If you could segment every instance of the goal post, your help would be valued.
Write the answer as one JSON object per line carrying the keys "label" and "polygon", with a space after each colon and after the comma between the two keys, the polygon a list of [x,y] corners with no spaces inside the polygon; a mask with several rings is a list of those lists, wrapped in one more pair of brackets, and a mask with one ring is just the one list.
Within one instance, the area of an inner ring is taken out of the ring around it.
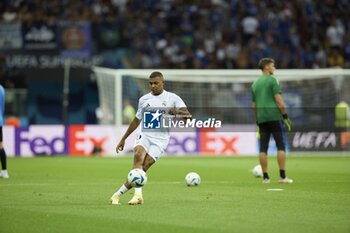
{"label": "goal post", "polygon": [[100,124],[114,124],[117,126],[122,126],[122,98],[123,94],[122,85],[122,75],[120,74],[120,70],[113,69],[100,67],[94,67],[93,70],[96,75],[97,79],[98,92],[99,100],[99,112],[98,117],[100,120]]}
{"label": "goal post", "polygon": [[[164,75],[166,84],[164,88],[181,96],[189,107],[199,108],[242,108],[243,110],[238,112],[242,115],[238,122],[247,122],[246,119],[250,118],[243,108],[250,108],[251,101],[250,86],[261,74],[261,70],[201,70],[193,69],[189,70],[157,69]],[[332,68],[325,69],[280,69],[276,70],[275,75],[281,83],[283,94],[286,94],[286,101],[288,106],[297,108],[306,107],[314,108],[321,107],[334,107],[336,102],[343,100],[350,103],[350,69]],[[125,99],[129,100],[135,109],[137,109],[137,101],[143,95],[149,92],[148,77],[155,70],[147,69],[114,69],[99,67],[92,67],[97,79],[101,114],[100,119],[100,124],[113,124],[120,127],[123,123],[123,103]],[[228,118],[229,111],[223,111],[221,115]]]}

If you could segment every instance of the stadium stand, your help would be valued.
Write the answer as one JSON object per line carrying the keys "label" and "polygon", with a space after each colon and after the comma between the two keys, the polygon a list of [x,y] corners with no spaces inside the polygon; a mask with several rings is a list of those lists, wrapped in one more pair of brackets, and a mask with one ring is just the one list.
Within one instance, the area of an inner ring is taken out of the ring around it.
{"label": "stadium stand", "polygon": [[8,22],[19,21],[26,25],[36,23],[44,22],[48,24],[55,24],[61,20],[76,21],[89,21],[94,24],[110,24],[119,30],[121,38],[119,46],[130,49],[134,55],[130,68],[175,68],[179,69],[204,68],[254,68],[260,56],[270,56],[276,59],[280,68],[315,68],[333,66],[350,67],[350,49],[349,16],[350,4],[347,0],[307,1],[289,0],[285,1],[273,0],[266,1],[246,0],[180,0],[176,1],[132,0],[96,0],[74,1],[57,0],[51,1],[24,1],[20,0],[12,1],[8,0],[0,3],[1,22]]}
{"label": "stadium stand", "polygon": [[[27,83],[39,80],[45,86],[51,85],[47,78],[58,75],[54,68],[62,68],[61,57],[66,56],[65,49],[81,45],[83,38],[90,41],[82,51],[87,61],[83,71],[78,70],[74,75],[77,87],[72,86],[70,113],[73,119],[71,123],[87,122],[96,123],[94,112],[98,105],[97,101],[91,101],[92,97],[97,95],[97,87],[90,78],[90,61],[96,57],[102,61],[98,65],[114,68],[191,69],[254,69],[260,57],[269,56],[275,58],[278,69],[288,68],[297,69],[335,67],[350,68],[350,14],[350,2],[346,0],[309,1],[288,0],[284,1],[274,0],[263,1],[251,0],[75,0],[54,0],[50,1],[38,0],[5,0],[0,2],[0,26],[7,30],[5,25],[20,25],[23,41],[21,45],[15,44],[16,38],[10,39],[11,47],[0,43],[0,81],[8,89],[22,88],[28,90],[27,109],[29,123],[41,123],[60,122],[62,108],[59,104],[51,112],[56,112],[55,120],[50,114],[45,112],[47,103],[40,98],[42,93]],[[237,106],[248,106],[249,84],[228,86],[229,91]],[[301,94],[306,95],[308,86],[313,85],[314,89],[319,84],[299,82],[285,88],[304,90]],[[57,93],[51,100],[56,103],[61,103],[61,85],[56,85],[51,93]],[[83,35],[76,34],[70,29],[64,28],[72,24],[81,26]],[[84,93],[79,89],[86,90],[86,98],[74,99],[74,92]],[[326,106],[332,106],[339,100],[329,98]],[[68,31],[79,38],[71,36],[64,39],[62,35]],[[327,91],[332,94],[335,90],[330,81]],[[133,90],[139,94],[143,91],[134,83]],[[314,96],[322,96],[322,88],[319,93]],[[319,97],[308,101],[320,101]],[[67,47],[65,39],[71,40]],[[42,75],[40,78],[31,74]],[[14,26],[11,30],[17,31]]]}

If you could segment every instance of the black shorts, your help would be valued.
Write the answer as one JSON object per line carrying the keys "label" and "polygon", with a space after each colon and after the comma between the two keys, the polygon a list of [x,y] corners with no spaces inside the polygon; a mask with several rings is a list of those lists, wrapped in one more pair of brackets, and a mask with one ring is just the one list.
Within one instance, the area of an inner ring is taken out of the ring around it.
{"label": "black shorts", "polygon": [[0,126],[0,142],[3,142],[3,135],[2,126]]}
{"label": "black shorts", "polygon": [[260,134],[260,152],[268,153],[267,152],[270,139],[270,135],[272,134],[274,139],[276,143],[277,149],[280,150],[285,151],[285,141],[286,143],[285,127],[284,123],[281,119],[281,121],[274,121],[261,123],[257,126],[259,126]]}

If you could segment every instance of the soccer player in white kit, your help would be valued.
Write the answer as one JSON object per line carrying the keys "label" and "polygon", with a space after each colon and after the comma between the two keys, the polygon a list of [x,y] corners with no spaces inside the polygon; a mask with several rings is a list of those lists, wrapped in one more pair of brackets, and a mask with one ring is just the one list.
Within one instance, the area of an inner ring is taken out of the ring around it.
{"label": "soccer player in white kit", "polygon": [[[185,118],[190,118],[190,114],[184,101],[177,95],[171,92],[164,90],[164,78],[162,73],[156,71],[151,73],[149,77],[149,83],[151,92],[143,96],[139,99],[138,108],[136,115],[118,144],[116,148],[116,152],[122,151],[125,145],[125,141],[132,132],[139,126],[140,122],[143,122],[143,112],[150,108],[154,110],[158,108],[164,111],[165,108],[167,114],[179,116],[183,116]],[[133,168],[138,168],[142,169],[146,172],[159,158],[164,152],[168,145],[170,136],[168,131],[164,131],[160,130],[156,131],[148,132],[140,127],[140,132],[138,133],[134,148],[134,155]],[[112,204],[120,204],[120,197],[132,187],[127,180],[119,189],[118,191],[114,193],[110,200]],[[144,204],[144,200],[142,194],[142,188],[135,188],[135,192],[133,198],[127,203],[130,205]],[[158,111],[155,112],[152,119],[158,117]]]}

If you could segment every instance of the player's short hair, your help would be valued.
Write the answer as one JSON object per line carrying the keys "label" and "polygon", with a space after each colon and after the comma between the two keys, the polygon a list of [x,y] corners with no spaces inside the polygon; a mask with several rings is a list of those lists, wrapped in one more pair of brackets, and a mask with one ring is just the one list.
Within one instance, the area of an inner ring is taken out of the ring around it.
{"label": "player's short hair", "polygon": [[151,73],[149,77],[150,78],[160,77],[163,81],[164,79],[164,78],[161,72],[157,71],[155,71]]}
{"label": "player's short hair", "polygon": [[260,59],[260,60],[258,64],[259,69],[263,70],[265,67],[267,65],[271,63],[275,63],[274,59],[270,58],[264,58]]}

